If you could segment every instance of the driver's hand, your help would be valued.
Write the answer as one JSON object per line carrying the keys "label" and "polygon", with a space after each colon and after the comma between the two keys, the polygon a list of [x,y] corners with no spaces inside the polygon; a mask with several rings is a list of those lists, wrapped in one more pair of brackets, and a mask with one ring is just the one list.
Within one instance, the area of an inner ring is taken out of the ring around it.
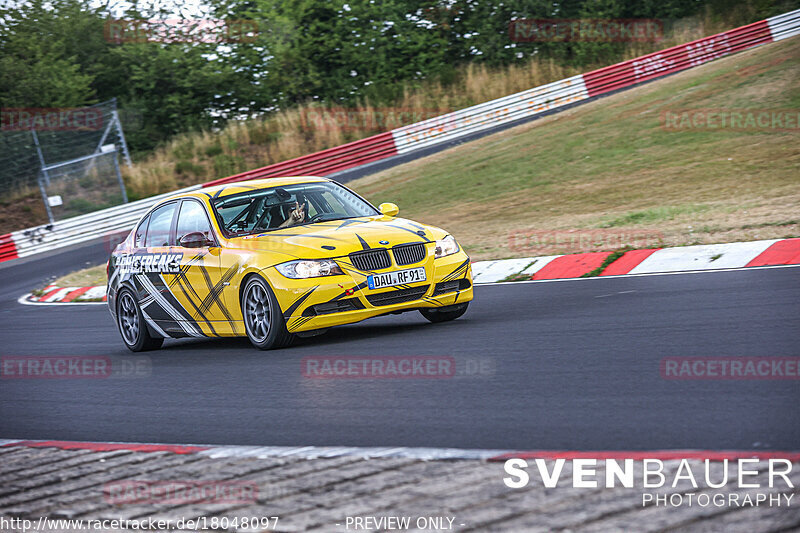
{"label": "driver's hand", "polygon": [[295,209],[291,213],[290,217],[294,223],[298,223],[303,221],[305,217],[305,203],[300,206],[296,200],[295,205]]}
{"label": "driver's hand", "polygon": [[278,228],[283,228],[288,227],[292,225],[297,224],[303,221],[305,217],[305,203],[300,206],[296,200],[295,204],[295,208],[290,212],[289,216]]}

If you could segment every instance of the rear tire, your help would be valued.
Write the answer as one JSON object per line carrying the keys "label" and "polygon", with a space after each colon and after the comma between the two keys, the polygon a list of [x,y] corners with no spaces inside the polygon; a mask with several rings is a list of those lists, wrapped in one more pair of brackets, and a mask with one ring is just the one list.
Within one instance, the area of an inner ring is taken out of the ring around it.
{"label": "rear tire", "polygon": [[420,313],[428,320],[433,323],[437,323],[454,320],[462,316],[467,311],[469,303],[465,303],[457,304],[443,307],[420,309]]}
{"label": "rear tire", "polygon": [[247,336],[254,347],[263,350],[275,349],[288,346],[292,344],[296,336],[288,332],[285,321],[276,297],[268,283],[256,274],[248,280],[242,293],[242,310]]}
{"label": "rear tire", "polygon": [[134,352],[148,351],[160,348],[165,340],[161,337],[155,337],[151,336],[137,300],[133,292],[127,288],[123,288],[119,293],[117,297],[117,324],[124,343],[128,349]]}

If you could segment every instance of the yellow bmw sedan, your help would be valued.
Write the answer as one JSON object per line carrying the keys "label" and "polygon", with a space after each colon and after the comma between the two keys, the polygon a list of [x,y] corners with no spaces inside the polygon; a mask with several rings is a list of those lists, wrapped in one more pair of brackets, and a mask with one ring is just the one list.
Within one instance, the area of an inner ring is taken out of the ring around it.
{"label": "yellow bmw sedan", "polygon": [[329,179],[314,177],[288,177],[249,181],[213,187],[173,196],[156,204],[112,254],[108,264],[108,304],[126,346],[133,352],[159,348],[165,338],[235,336],[247,336],[259,350],[288,346],[297,336],[313,336],[333,326],[357,322],[374,316],[418,310],[430,322],[450,321],[464,315],[473,296],[470,260],[454,238],[443,230],[398,217],[398,206],[387,202],[376,208],[349,189]]}

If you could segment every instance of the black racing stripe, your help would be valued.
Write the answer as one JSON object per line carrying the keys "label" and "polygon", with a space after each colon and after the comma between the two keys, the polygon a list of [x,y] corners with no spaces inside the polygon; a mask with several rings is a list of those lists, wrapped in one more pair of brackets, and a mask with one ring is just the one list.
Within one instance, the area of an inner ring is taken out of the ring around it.
{"label": "black racing stripe", "polygon": [[229,282],[238,270],[239,266],[238,263],[232,266],[224,273],[220,279],[209,292],[209,293],[203,300],[201,307],[206,312],[212,305],[217,304],[226,316],[227,318],[227,309],[222,310],[224,306],[220,300],[225,284]]}
{"label": "black racing stripe", "polygon": [[404,222],[406,223],[421,230],[425,231],[426,229],[425,227],[412,221],[408,221],[408,220]]}
{"label": "black racing stripe", "polygon": [[425,296],[427,297],[423,297],[423,301],[434,304],[438,307],[439,306],[443,306],[444,304],[433,298],[429,297]]}
{"label": "black racing stripe", "polygon": [[292,316],[294,312],[314,291],[319,285],[313,287],[297,299],[284,313],[284,318],[287,319]]}
{"label": "black racing stripe", "polygon": [[397,225],[393,224],[387,224],[388,226],[403,230],[411,233],[417,236],[422,238],[427,242],[431,242],[431,241],[428,237],[424,235],[420,235],[417,231]]}
{"label": "black racing stripe", "polygon": [[[178,322],[173,318],[171,314],[161,307],[157,300],[153,299],[146,309],[147,314],[166,332],[173,338],[185,337],[192,336],[185,332]],[[202,331],[197,323],[190,317],[188,317],[184,308],[169,292],[163,281],[157,273],[150,273],[150,275],[144,273],[153,284],[156,289],[179,314],[185,318],[181,321],[191,324],[194,327],[202,334]],[[158,279],[152,279],[153,274]]]}
{"label": "black racing stripe", "polygon": [[149,305],[143,308],[152,319],[160,324],[162,322],[174,322],[174,320],[158,303],[153,300]]}
{"label": "black racing stripe", "polygon": [[201,319],[206,323],[211,331],[211,334],[215,336],[219,336],[210,320],[205,315],[202,310],[198,307],[189,291],[199,300],[201,300],[194,289],[190,284],[179,281],[178,286]]}
{"label": "black racing stripe", "polygon": [[206,252],[201,251],[180,267],[179,272],[175,274],[169,282],[169,287],[172,288],[176,285],[180,288],[197,313],[204,321],[208,323],[210,329],[216,334],[212,325],[202,310],[198,308],[191,296],[194,295],[198,302],[203,299],[196,291],[194,287],[189,281],[187,275],[189,268],[196,266],[202,270],[204,275],[209,277],[203,265],[196,264],[206,255]]}
{"label": "black racing stripe", "polygon": [[187,262],[181,265],[180,266],[178,272],[174,273],[166,273],[169,274],[174,274],[169,283],[170,288],[180,280],[187,281],[186,276],[188,269],[195,261],[201,259],[205,255],[204,252],[200,252],[193,257]]}
{"label": "black racing stripe", "polygon": [[443,278],[443,281],[450,281],[457,278],[462,272],[465,273],[468,266],[471,260],[467,259],[454,270]]}
{"label": "black racing stripe", "polygon": [[304,325],[306,323],[316,317],[300,317],[296,319],[291,323],[291,329],[295,329],[300,327]]}
{"label": "black racing stripe", "polygon": [[357,220],[345,220],[335,229],[337,230],[350,225],[355,224],[363,223],[363,221]]}
{"label": "black racing stripe", "polygon": [[[204,314],[209,309],[202,309],[197,305],[192,297],[192,294],[202,306],[203,298],[197,292],[186,276],[189,267],[194,262],[205,255],[205,252],[196,256],[187,264],[182,266],[180,274],[175,276],[179,287],[202,320],[206,322],[214,335],[219,336],[214,327],[211,320]],[[210,276],[205,266],[199,264],[195,266],[201,271],[207,287],[210,293],[214,288]],[[223,309],[223,314],[227,314],[225,309]]]}
{"label": "black racing stripe", "polygon": [[214,200],[218,199],[220,195],[227,187],[222,187],[213,195],[212,200]]}
{"label": "black racing stripe", "polygon": [[360,235],[356,234],[356,235],[360,242],[364,250],[370,250],[371,248],[369,245]]}
{"label": "black racing stripe", "polygon": [[180,281],[182,281],[188,284],[188,279],[186,276],[188,269],[205,256],[206,252],[201,251],[190,259],[189,261],[180,266],[179,270],[174,276],[169,283],[170,288],[171,287]]}
{"label": "black racing stripe", "polygon": [[180,315],[184,317],[184,321],[191,323],[193,325],[197,325],[195,321],[188,313],[181,304],[170,292],[168,287],[162,279],[159,273],[147,273],[143,275],[148,277],[156,289],[160,294]]}
{"label": "black racing stripe", "polygon": [[[214,303],[216,304],[225,317],[232,329],[235,330],[234,320],[232,316],[224,303],[224,298],[216,298]],[[213,285],[210,275],[204,266],[200,266],[209,294],[217,291],[216,285]],[[220,286],[224,289],[224,283]],[[229,270],[226,272],[230,272],[230,268]],[[236,265],[238,268],[238,263]]]}

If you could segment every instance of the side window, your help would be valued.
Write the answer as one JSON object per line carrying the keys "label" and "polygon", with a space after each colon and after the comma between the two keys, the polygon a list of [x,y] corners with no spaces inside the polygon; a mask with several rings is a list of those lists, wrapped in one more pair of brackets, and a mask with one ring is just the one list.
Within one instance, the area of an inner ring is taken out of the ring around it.
{"label": "side window", "polygon": [[171,203],[160,207],[153,212],[150,217],[150,222],[147,230],[146,247],[161,247],[170,245],[170,232],[173,215],[177,203]]}
{"label": "side window", "polygon": [[189,200],[184,200],[181,205],[177,225],[176,237],[179,243],[180,238],[189,233],[196,232],[200,232],[204,234],[208,240],[214,240],[213,234],[205,211],[202,205],[195,201]]}
{"label": "side window", "polygon": [[331,209],[330,213],[342,216],[347,216],[350,214],[347,209],[338,198],[334,196],[331,192],[325,191],[321,195],[327,203],[328,207]]}
{"label": "side window", "polygon": [[134,247],[140,248],[145,246],[145,238],[150,216],[148,215],[140,224],[137,229],[135,234],[134,241]]}

